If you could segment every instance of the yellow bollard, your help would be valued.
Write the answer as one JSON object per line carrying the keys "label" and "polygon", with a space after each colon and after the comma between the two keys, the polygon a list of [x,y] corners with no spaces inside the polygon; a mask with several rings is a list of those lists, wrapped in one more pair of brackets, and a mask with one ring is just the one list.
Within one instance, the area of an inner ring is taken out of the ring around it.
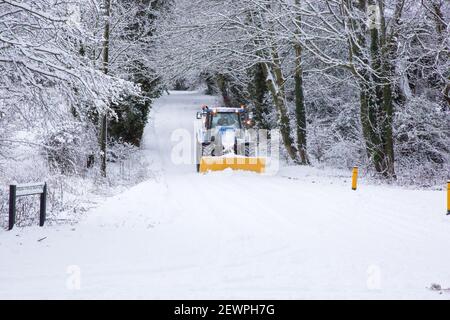
{"label": "yellow bollard", "polygon": [[352,180],[352,190],[357,190],[357,186],[358,172],[358,167],[354,167],[353,169]]}
{"label": "yellow bollard", "polygon": [[447,215],[450,215],[450,179],[447,183]]}

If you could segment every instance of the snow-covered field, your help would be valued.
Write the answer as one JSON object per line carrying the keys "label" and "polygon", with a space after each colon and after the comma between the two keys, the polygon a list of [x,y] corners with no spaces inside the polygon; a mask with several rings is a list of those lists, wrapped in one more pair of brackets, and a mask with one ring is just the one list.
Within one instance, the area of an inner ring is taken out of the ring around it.
{"label": "snow-covered field", "polygon": [[190,92],[176,92],[161,98],[155,105],[150,123],[145,134],[145,150],[155,177],[115,197],[107,199],[76,226],[16,228],[11,233],[0,229],[0,298],[62,298],[66,299],[91,298],[209,299],[218,298],[234,299],[351,298],[373,299],[390,298],[450,298],[450,293],[441,293],[427,289],[433,282],[450,288],[450,217],[445,217],[445,191],[408,190],[396,187],[377,186],[361,182],[359,190],[355,192],[350,189],[349,172],[325,171],[312,168],[285,167],[275,177],[242,172],[224,172],[201,175],[196,173],[192,165],[174,165],[171,160],[172,145],[171,134],[175,129],[184,128],[191,132],[196,111],[202,103],[213,103],[213,98]]}

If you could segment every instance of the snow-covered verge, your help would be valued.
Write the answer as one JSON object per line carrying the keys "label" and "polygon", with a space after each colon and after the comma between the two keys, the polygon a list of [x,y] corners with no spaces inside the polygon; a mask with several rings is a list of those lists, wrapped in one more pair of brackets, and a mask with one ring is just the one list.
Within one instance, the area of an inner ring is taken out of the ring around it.
{"label": "snow-covered verge", "polygon": [[146,131],[143,152],[155,173],[152,178],[113,197],[106,199],[97,207],[89,211],[78,224],[15,229],[11,232],[0,231],[0,298],[48,298],[83,299],[98,298],[119,299],[167,298],[176,299],[218,298],[289,299],[301,298],[388,299],[449,299],[450,295],[444,289],[450,287],[449,261],[450,221],[445,214],[445,192],[436,190],[410,190],[393,186],[377,185],[361,180],[357,192],[350,189],[349,171],[321,170],[310,167],[284,167],[274,176],[228,171],[197,175],[192,165],[176,165],[171,160],[173,130],[181,128],[191,130],[195,111],[200,104],[209,102],[213,98],[193,93],[177,93],[157,100],[151,122]]}
{"label": "snow-covered verge", "polygon": [[[108,175],[106,179],[101,177],[98,165],[94,165],[91,169],[85,169],[81,172],[75,172],[71,174],[64,174],[51,167],[45,154],[42,154],[42,147],[31,144],[27,144],[15,149],[14,158],[1,161],[2,170],[0,174],[0,228],[6,228],[8,222],[9,184],[19,184],[37,182],[46,182],[48,186],[47,211],[47,224],[51,225],[58,224],[72,224],[78,222],[87,211],[105,198],[123,192],[130,187],[150,178],[152,174],[151,165],[138,148],[115,144],[113,152],[120,157],[116,161],[108,163]],[[34,225],[38,224],[39,214],[39,201],[37,196],[17,198],[17,226],[21,227]]]}

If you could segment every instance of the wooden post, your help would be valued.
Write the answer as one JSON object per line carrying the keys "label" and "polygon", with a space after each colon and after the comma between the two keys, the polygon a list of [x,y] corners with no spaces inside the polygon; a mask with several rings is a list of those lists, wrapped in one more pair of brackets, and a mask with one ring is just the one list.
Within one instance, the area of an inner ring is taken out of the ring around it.
{"label": "wooden post", "polygon": [[[104,0],[104,20],[105,24],[104,28],[102,54],[103,52],[103,70],[104,74],[108,74],[109,68],[109,53],[110,39],[111,7],[111,0]],[[100,142],[101,160],[101,173],[102,177],[107,177],[107,151],[108,129],[108,119],[107,110],[105,110],[101,118]]]}
{"label": "wooden post", "polygon": [[10,189],[9,206],[9,225],[8,230],[12,230],[14,226],[15,222],[16,210],[16,190],[17,186],[15,185],[10,185]]}
{"label": "wooden post", "polygon": [[39,223],[40,227],[43,227],[46,219],[46,207],[47,189],[47,185],[45,182],[43,189],[43,191],[40,196],[40,221]]}
{"label": "wooden post", "polygon": [[352,180],[352,190],[357,190],[358,171],[358,167],[354,167],[353,169]]}

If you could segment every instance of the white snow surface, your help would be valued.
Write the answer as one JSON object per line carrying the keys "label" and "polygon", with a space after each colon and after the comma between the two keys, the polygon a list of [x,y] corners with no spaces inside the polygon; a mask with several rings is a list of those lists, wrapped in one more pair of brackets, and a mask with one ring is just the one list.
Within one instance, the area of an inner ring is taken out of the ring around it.
{"label": "white snow surface", "polygon": [[196,112],[202,104],[215,104],[215,98],[195,92],[173,92],[158,100],[152,112],[152,117],[146,129],[144,151],[155,173],[153,178],[117,196],[107,199],[76,225],[17,228],[10,232],[0,229],[0,299],[50,299],[273,299],[449,299],[450,294],[427,290],[433,282],[450,288],[450,217],[445,216],[445,191],[406,190],[399,187],[372,185],[362,180],[356,193],[350,186],[350,172],[325,170],[305,167],[284,167],[277,175],[271,176],[229,171],[205,174],[197,174],[193,165],[174,165],[171,160],[172,145],[171,134],[175,129],[184,128],[193,133]]}

